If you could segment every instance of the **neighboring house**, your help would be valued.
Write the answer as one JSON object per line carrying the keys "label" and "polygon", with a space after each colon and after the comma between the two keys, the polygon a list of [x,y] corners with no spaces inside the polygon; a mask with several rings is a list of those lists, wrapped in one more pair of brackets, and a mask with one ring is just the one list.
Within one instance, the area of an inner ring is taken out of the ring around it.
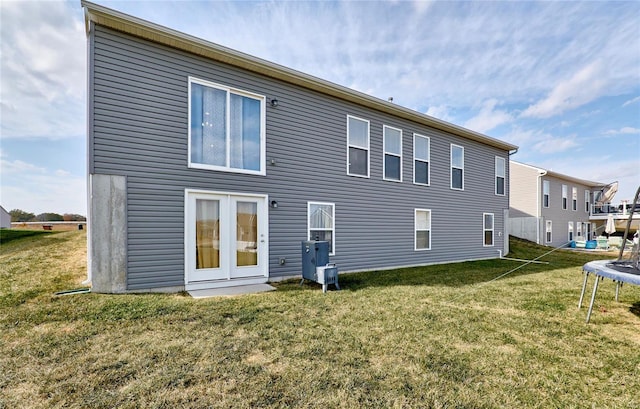
{"label": "neighboring house", "polygon": [[5,210],[1,205],[0,208],[0,228],[11,228],[11,217],[10,213]]}
{"label": "neighboring house", "polygon": [[513,161],[510,161],[510,193],[509,234],[541,244],[557,247],[568,244],[571,240],[591,240],[595,235],[603,233],[602,222],[598,224],[592,218],[593,196],[604,184],[580,179],[548,170]]}
{"label": "neighboring house", "polygon": [[331,260],[344,272],[495,258],[509,247],[504,223],[509,207],[509,153],[518,147],[347,88],[84,1],[89,47],[88,133],[89,199],[89,277],[95,292],[175,291],[261,283],[301,274],[301,241],[315,238],[331,242]]}

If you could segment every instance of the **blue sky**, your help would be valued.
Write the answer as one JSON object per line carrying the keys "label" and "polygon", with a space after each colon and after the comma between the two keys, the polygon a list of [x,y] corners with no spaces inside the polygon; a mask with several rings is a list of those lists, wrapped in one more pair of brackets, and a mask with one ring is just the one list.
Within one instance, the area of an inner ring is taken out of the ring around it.
{"label": "blue sky", "polygon": [[[631,199],[640,182],[640,2],[526,2],[382,1],[370,2],[126,1],[95,1],[99,4],[385,99],[393,95],[395,103],[520,146],[513,159],[584,179],[603,182],[620,181],[620,188],[615,200]],[[0,2],[1,67],[0,106],[0,204],[8,210],[18,208],[35,213],[49,212],[86,214],[86,38],[80,1],[4,1]]]}

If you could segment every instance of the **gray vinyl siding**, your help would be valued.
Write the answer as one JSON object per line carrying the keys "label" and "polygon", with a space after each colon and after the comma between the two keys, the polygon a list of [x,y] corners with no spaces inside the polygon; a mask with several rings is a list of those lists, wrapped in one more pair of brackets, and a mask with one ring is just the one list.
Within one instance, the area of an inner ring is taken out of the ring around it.
{"label": "gray vinyl siding", "polygon": [[[584,191],[589,189],[588,187],[569,180],[562,179],[562,178],[546,175],[541,178],[540,186],[542,186],[542,181],[549,180],[550,189],[549,208],[541,207],[541,215],[543,220],[542,239],[541,243],[555,247],[564,245],[568,243],[568,221],[574,222],[574,238],[577,231],[575,223],[589,223],[589,214],[585,212],[584,205]],[[546,220],[551,220],[553,228],[552,242],[548,244],[544,238],[545,231],[544,226]],[[562,209],[562,185],[567,185],[567,209]],[[577,187],[577,211],[572,211],[572,188]],[[539,199],[542,204],[542,187],[540,187]],[[582,239],[586,239],[584,230]]]}
{"label": "gray vinyl siding", "polygon": [[[307,239],[307,201],[335,202],[335,255],[331,259],[344,272],[497,257],[504,240],[503,210],[509,207],[509,171],[507,167],[505,196],[495,196],[495,155],[509,160],[506,151],[290,84],[94,25],[91,31],[90,77],[90,171],[97,174],[122,175],[127,176],[127,289],[133,290],[184,285],[184,211],[185,189],[264,194],[278,202],[278,208],[269,208],[269,276],[273,278],[301,274],[300,241]],[[279,99],[279,107],[266,106],[266,176],[252,175],[188,168],[188,76]],[[346,134],[347,114],[370,120],[370,178],[348,177],[346,167],[347,145]],[[403,130],[403,183],[383,181],[383,124]],[[413,132],[430,137],[430,186],[413,185]],[[414,251],[414,208],[432,209],[431,251]],[[465,147],[464,191],[450,190],[450,143]],[[495,215],[494,247],[483,247],[483,212]],[[286,258],[286,265],[278,265],[279,258]]]}

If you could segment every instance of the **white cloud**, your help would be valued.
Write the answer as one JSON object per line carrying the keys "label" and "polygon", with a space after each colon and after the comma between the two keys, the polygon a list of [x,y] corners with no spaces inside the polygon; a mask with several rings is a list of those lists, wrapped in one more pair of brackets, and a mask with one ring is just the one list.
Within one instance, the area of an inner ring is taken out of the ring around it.
{"label": "white cloud", "polygon": [[4,1],[0,3],[2,49],[0,98],[2,114],[1,130],[3,137],[46,137],[51,139],[82,136],[85,132],[86,42],[81,10],[68,2],[18,2]]}
{"label": "white cloud", "polygon": [[622,107],[625,107],[631,104],[638,102],[640,102],[640,96],[639,96],[632,99],[625,101],[622,105]]}
{"label": "white cloud", "polygon": [[557,137],[547,136],[534,144],[532,148],[537,152],[545,154],[550,154],[562,152],[566,151],[579,145],[576,140],[575,136],[563,137]]}
{"label": "white cloud", "polygon": [[503,110],[496,110],[497,100],[491,99],[483,103],[479,113],[474,117],[468,120],[464,125],[467,128],[478,132],[483,133],[495,128],[500,125],[510,122],[513,118],[510,114]]}
{"label": "white cloud", "polygon": [[604,132],[605,135],[610,135],[631,134],[640,134],[640,129],[635,128],[631,127],[624,127],[618,130],[609,130]]}
{"label": "white cloud", "polygon": [[430,106],[425,113],[430,116],[449,122],[452,121],[452,117],[450,114],[450,107],[443,105],[437,106]]}
{"label": "white cloud", "polygon": [[603,95],[602,91],[605,90],[608,82],[605,78],[606,76],[603,63],[600,61],[595,61],[577,72],[569,79],[556,85],[546,98],[530,106],[520,114],[524,117],[547,118],[561,114],[566,111],[576,108],[590,102]]}

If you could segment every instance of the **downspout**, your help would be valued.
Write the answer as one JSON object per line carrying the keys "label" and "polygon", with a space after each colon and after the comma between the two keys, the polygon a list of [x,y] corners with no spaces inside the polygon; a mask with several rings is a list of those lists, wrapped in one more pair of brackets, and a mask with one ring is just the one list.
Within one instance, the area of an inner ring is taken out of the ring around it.
{"label": "downspout", "polygon": [[542,187],[541,178],[547,174],[547,170],[539,170],[538,174],[537,185],[537,190],[536,205],[538,214],[537,215],[538,220],[536,224],[536,244],[540,244],[540,223],[542,216],[542,207],[540,202],[542,193],[543,194],[541,186]]}

